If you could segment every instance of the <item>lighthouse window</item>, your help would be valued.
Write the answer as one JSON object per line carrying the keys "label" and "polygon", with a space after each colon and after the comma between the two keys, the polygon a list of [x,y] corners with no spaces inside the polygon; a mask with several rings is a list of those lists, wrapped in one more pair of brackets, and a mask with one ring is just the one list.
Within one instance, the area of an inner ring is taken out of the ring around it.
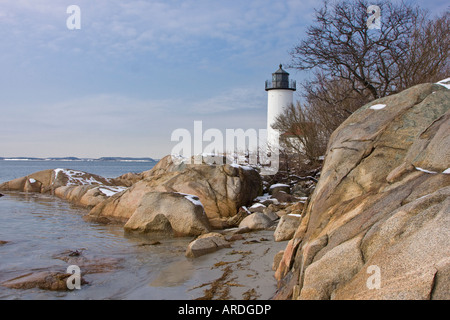
{"label": "lighthouse window", "polygon": [[283,70],[281,65],[280,64],[280,69],[273,73],[272,74],[272,81],[266,81],[266,89],[267,91],[273,89],[283,89],[294,90],[295,92],[295,82],[289,83],[289,73]]}

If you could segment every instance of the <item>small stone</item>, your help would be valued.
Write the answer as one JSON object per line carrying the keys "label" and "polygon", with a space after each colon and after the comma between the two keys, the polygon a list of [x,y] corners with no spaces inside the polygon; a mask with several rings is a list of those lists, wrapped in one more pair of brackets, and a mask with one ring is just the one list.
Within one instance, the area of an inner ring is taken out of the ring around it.
{"label": "small stone", "polygon": [[213,232],[206,234],[200,236],[195,240],[190,243],[185,253],[186,257],[191,258],[195,258],[206,254],[211,253],[223,248],[227,248],[232,247],[223,235]]}
{"label": "small stone", "polygon": [[269,228],[273,223],[272,221],[266,214],[257,212],[259,213],[254,213],[245,218],[240,224],[239,226],[240,228],[244,227],[248,227],[251,230],[260,230]]}

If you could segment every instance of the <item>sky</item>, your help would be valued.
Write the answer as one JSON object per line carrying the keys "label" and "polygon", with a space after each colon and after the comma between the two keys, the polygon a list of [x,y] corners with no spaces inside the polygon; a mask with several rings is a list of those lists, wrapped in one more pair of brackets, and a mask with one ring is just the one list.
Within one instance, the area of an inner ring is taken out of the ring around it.
{"label": "sky", "polygon": [[[314,9],[321,5],[321,0],[248,0],[244,1],[186,0],[0,0],[0,156],[60,157],[71,156],[96,158],[106,156],[160,158],[170,153],[177,142],[171,140],[171,133],[182,127],[193,132],[194,121],[202,121],[203,129],[264,129],[266,125],[267,94],[263,84],[282,62],[286,67],[290,62],[289,52],[301,39],[314,18]],[[416,0],[417,4],[435,14],[448,9],[447,0]],[[72,23],[73,11],[66,12],[71,4],[80,8],[80,29],[68,29],[67,20]],[[307,73],[285,68],[293,79],[299,81],[308,77]]]}

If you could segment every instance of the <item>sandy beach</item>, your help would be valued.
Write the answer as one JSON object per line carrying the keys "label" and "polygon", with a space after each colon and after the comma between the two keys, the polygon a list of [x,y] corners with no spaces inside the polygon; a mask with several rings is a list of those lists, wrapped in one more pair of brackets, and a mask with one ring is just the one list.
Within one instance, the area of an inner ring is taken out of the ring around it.
{"label": "sandy beach", "polygon": [[163,287],[178,286],[189,283],[187,292],[191,299],[253,300],[269,300],[276,292],[276,282],[272,268],[274,255],[286,247],[286,241],[276,243],[273,239],[273,231],[263,230],[243,234],[243,239],[231,242],[231,248],[225,248],[197,258],[188,258],[180,260],[166,267],[150,285]]}

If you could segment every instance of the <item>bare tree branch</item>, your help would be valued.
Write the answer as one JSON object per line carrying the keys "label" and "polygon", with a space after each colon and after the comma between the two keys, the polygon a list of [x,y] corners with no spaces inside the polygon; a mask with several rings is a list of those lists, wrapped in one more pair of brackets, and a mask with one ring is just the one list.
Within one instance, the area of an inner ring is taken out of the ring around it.
{"label": "bare tree branch", "polygon": [[350,83],[354,90],[361,94],[368,91],[374,99],[397,92],[422,81],[433,80],[442,75],[442,70],[448,71],[449,15],[448,11],[438,19],[430,20],[426,11],[403,2],[397,4],[384,0],[378,1],[377,5],[381,8],[382,16],[381,30],[369,30],[367,23],[368,16],[367,9],[370,3],[366,0],[338,0],[331,2],[326,2],[321,9],[317,10],[314,24],[307,29],[306,39],[293,48],[291,52],[293,67],[302,70],[319,70],[329,78],[340,78]]}

